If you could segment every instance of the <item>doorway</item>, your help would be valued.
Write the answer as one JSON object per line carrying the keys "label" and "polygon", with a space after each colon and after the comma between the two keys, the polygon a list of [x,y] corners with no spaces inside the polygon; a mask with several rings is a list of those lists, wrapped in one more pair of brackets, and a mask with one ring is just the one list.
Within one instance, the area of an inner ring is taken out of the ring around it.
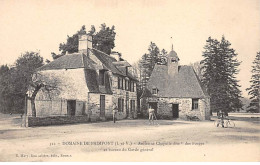
{"label": "doorway", "polygon": [[[157,117],[157,102],[149,102],[149,104],[148,102],[149,106],[151,106],[152,109],[154,109],[154,112]],[[149,108],[150,107],[148,107],[148,108]]]}
{"label": "doorway", "polygon": [[105,117],[105,95],[100,95],[100,117]]}
{"label": "doorway", "polygon": [[178,118],[179,116],[179,104],[172,104],[172,108],[173,118]]}
{"label": "doorway", "polygon": [[70,116],[75,116],[76,106],[76,100],[67,100],[67,115]]}
{"label": "doorway", "polygon": [[126,103],[126,115],[128,118],[129,114],[129,100],[127,98]]}

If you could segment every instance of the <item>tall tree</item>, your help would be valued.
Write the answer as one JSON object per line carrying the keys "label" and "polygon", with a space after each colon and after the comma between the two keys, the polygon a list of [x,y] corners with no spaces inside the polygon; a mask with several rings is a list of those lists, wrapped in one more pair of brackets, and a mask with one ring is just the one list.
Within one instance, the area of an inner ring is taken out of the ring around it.
{"label": "tall tree", "polygon": [[200,81],[201,79],[202,81],[202,74],[203,76],[202,72],[202,68],[201,70],[202,66],[200,62],[201,61],[196,61],[198,62],[191,63],[190,66],[192,66]]}
{"label": "tall tree", "polygon": [[81,34],[86,34],[86,29],[84,24],[79,31],[78,31],[70,37],[71,36],[67,36],[67,42],[65,43],[60,43],[59,47],[59,51],[61,51],[61,55],[57,55],[54,53],[52,53],[53,60],[54,59],[59,58],[61,56],[66,54],[66,52],[71,53],[78,52],[78,35]]}
{"label": "tall tree", "polygon": [[202,67],[202,83],[206,88],[208,92],[211,97],[211,111],[216,112],[222,109],[226,113],[233,111],[239,110],[242,106],[242,102],[240,100],[241,96],[241,92],[239,89],[238,80],[235,78],[238,73],[238,67],[240,64],[236,58],[237,56],[234,49],[230,47],[231,43],[225,39],[224,35],[220,42],[217,40],[210,37],[207,39],[205,47],[204,45],[204,50],[203,54],[204,60],[201,61]]}
{"label": "tall tree", "polygon": [[[115,26],[109,27],[108,28],[104,22],[100,27],[100,29],[97,33],[95,26],[92,25],[90,31],[87,33],[93,36],[93,47],[110,55],[112,50],[115,46],[115,42],[114,44],[116,34],[115,30]],[[71,36],[67,36],[67,40],[66,43],[60,43],[59,49],[61,52],[61,54],[57,54],[53,53],[52,54],[53,59],[56,59],[60,57],[61,56],[66,54],[66,52],[71,53],[78,52],[78,35],[81,34],[87,34],[86,29],[84,24],[81,28],[81,29]]]}
{"label": "tall tree", "polygon": [[35,100],[36,96],[41,89],[45,92],[49,92],[48,93],[50,97],[52,92],[53,93],[59,94],[60,90],[59,87],[61,86],[59,85],[61,81],[60,80],[58,77],[52,75],[48,75],[42,74],[38,72],[35,72],[32,76],[32,77],[29,83],[28,92],[28,98],[31,102],[32,116],[35,117],[36,117],[36,113]]}
{"label": "tall tree", "polygon": [[140,62],[141,66],[141,76],[140,74],[141,82],[141,87],[142,89],[146,87],[147,82],[149,79],[151,75],[155,65],[158,61],[158,59],[160,51],[156,44],[152,42],[151,42],[148,48],[148,51],[149,53],[144,54]]}
{"label": "tall tree", "polygon": [[28,88],[32,79],[32,76],[36,69],[37,68],[43,65],[43,59],[39,54],[39,52],[24,52],[16,61],[14,67],[10,68],[6,66],[2,66],[0,69],[0,92],[1,102],[0,102],[2,109],[5,113],[8,112],[17,113],[22,113],[24,109],[25,101],[25,96],[28,90]]}
{"label": "tall tree", "polygon": [[9,73],[10,75],[10,68],[6,65],[2,65],[0,68],[0,112],[5,113],[7,113],[9,109],[10,111],[11,101],[12,100],[11,98],[9,78],[10,78]]}
{"label": "tall tree", "polygon": [[260,111],[260,52],[257,52],[256,58],[254,59],[252,68],[251,73],[252,71],[251,81],[250,79],[251,86],[245,90],[248,90],[248,94],[250,95],[250,103],[248,107],[247,106],[249,112],[254,112],[259,113]]}
{"label": "tall tree", "polygon": [[167,65],[167,51],[164,49],[162,49],[158,57],[157,64],[162,65]]}
{"label": "tall tree", "polygon": [[95,29],[93,25],[91,30],[93,37],[93,47],[99,50],[104,52],[109,55],[111,54],[111,50],[115,47],[115,42],[114,44],[116,34],[115,30],[115,26],[114,25],[110,28],[109,26],[108,28],[105,23],[101,24],[100,31],[99,30],[96,34],[94,31]]}

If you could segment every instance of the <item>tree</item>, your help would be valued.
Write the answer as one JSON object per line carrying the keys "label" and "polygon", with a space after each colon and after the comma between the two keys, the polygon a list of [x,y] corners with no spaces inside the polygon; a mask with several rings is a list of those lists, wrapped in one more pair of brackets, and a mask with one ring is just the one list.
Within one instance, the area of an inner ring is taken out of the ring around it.
{"label": "tree", "polygon": [[207,91],[211,97],[211,109],[214,113],[222,109],[226,114],[231,111],[236,111],[242,108],[242,103],[240,99],[241,97],[241,92],[239,89],[238,80],[235,78],[238,73],[238,67],[240,64],[236,58],[237,56],[234,49],[230,48],[231,44],[227,39],[223,36],[220,42],[217,40],[210,37],[207,39],[205,47],[204,45],[204,50],[203,54],[204,60],[201,61],[202,69],[202,83],[204,87],[206,87]]}
{"label": "tree", "polygon": [[[115,26],[109,27],[108,28],[104,22],[102,25],[101,23],[100,31],[96,32],[96,29],[94,25],[91,26],[91,30],[87,33],[93,36],[93,42],[92,40],[93,48],[94,48],[104,52],[110,55],[112,50],[115,46],[115,42],[114,44],[116,32],[115,31]],[[67,40],[66,43],[60,43],[59,47],[59,51],[61,51],[61,54],[58,55],[52,52],[52,55],[53,59],[56,59],[66,54],[66,52],[71,53],[78,52],[78,35],[81,34],[86,34],[86,29],[84,24],[78,32],[71,36],[67,36]]]}
{"label": "tree", "polygon": [[201,63],[202,62],[198,61],[194,63],[191,63],[190,66],[192,66],[200,81],[201,79],[202,81],[202,75],[203,75],[202,71],[201,67],[202,69]]}
{"label": "tree", "polygon": [[145,88],[148,81],[151,75],[155,65],[158,61],[158,58],[160,51],[156,44],[152,42],[151,42],[148,48],[148,52],[150,53],[145,53],[142,57],[141,61],[140,62],[141,68],[140,66],[141,72],[140,78],[141,80],[141,87],[142,89]]}
{"label": "tree", "polygon": [[17,92],[18,92],[23,95],[25,95],[28,90],[28,88],[32,81],[32,77],[36,70],[38,68],[42,66],[43,66],[43,57],[41,57],[39,52],[26,52],[20,56],[16,61],[15,66],[16,71],[14,76],[15,76],[14,78],[16,82],[14,82],[14,86],[15,85],[19,88]]}
{"label": "tree", "polygon": [[15,107],[20,109],[24,109],[24,103],[26,94],[28,90],[28,89],[32,82],[32,77],[35,72],[37,68],[41,67],[43,64],[43,58],[41,57],[39,52],[25,52],[16,60],[15,65],[15,66],[12,71],[10,77],[11,75],[12,92],[11,90],[12,96],[16,98]]}
{"label": "tree", "polygon": [[30,83],[30,85],[28,89],[29,93],[28,98],[31,102],[32,116],[35,117],[36,117],[35,99],[38,92],[42,89],[43,89],[43,91],[48,93],[51,98],[51,94],[50,93],[54,91],[59,92],[59,88],[60,81],[57,77],[46,74],[42,74],[39,72],[35,72],[32,77],[32,79]]}
{"label": "tree", "polygon": [[253,62],[252,71],[251,69],[252,74],[251,79],[250,81],[251,85],[250,87],[245,90],[247,90],[249,95],[250,95],[250,103],[248,107],[247,106],[249,112],[254,112],[259,113],[260,111],[260,52],[257,52],[257,54],[255,60]]}
{"label": "tree", "polygon": [[95,34],[95,28],[93,25],[91,32],[93,36],[93,47],[103,52],[104,52],[109,55],[111,54],[111,50],[115,47],[115,42],[114,44],[116,32],[115,33],[115,28],[114,24],[111,28],[109,26],[108,28],[104,22],[102,25],[101,23],[100,31]]}
{"label": "tree", "polygon": [[157,64],[162,65],[167,65],[167,51],[164,49],[162,49],[161,52],[158,57]]}
{"label": "tree", "polygon": [[10,108],[12,98],[11,100],[10,98],[10,85],[9,81],[10,75],[9,77],[10,69],[7,65],[2,65],[0,68],[0,112],[5,113],[7,113]]}
{"label": "tree", "polygon": [[[58,55],[56,58],[60,57],[61,56],[66,54],[66,52],[71,53],[78,52],[78,39],[79,41],[78,36],[80,34],[86,34],[86,29],[84,24],[79,31],[76,31],[78,32],[72,35],[74,36],[67,36],[67,42],[65,43],[60,43],[59,47],[59,51],[61,51],[61,55]],[[57,54],[53,53],[51,54],[55,60],[55,56],[52,55],[56,55]]]}
{"label": "tree", "polygon": [[5,113],[9,112],[16,113],[23,113],[24,108],[25,104],[25,97],[31,82],[33,73],[34,73],[37,68],[43,65],[43,59],[39,54],[39,52],[25,52],[17,59],[14,66],[10,68],[9,67],[5,65],[0,67],[0,92],[1,102],[0,100],[1,111]]}

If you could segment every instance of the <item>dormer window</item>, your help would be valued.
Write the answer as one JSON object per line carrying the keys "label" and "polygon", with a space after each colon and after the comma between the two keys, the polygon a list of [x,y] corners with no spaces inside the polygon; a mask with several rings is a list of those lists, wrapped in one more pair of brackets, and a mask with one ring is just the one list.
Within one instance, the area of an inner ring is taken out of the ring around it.
{"label": "dormer window", "polygon": [[105,70],[99,70],[99,85],[100,85],[104,86],[105,84]]}
{"label": "dormer window", "polygon": [[155,95],[159,94],[158,93],[158,89],[157,88],[153,88],[152,90],[152,94]]}
{"label": "dormer window", "polygon": [[122,87],[122,81],[121,77],[118,77],[118,89],[121,89]]}

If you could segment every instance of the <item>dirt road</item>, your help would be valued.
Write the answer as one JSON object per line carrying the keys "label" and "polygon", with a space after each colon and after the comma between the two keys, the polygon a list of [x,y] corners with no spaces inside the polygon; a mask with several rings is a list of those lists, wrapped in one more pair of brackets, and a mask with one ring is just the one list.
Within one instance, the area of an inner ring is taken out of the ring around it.
{"label": "dirt road", "polygon": [[[0,128],[0,161],[260,161],[260,130],[259,119],[260,115],[236,114],[231,114],[230,116],[236,123],[236,128],[220,128],[214,127],[213,121],[203,121],[199,122],[193,121],[169,120],[160,120],[155,122],[155,125],[149,125],[148,120],[121,120],[114,124],[112,121],[96,123],[56,126],[25,128],[20,128],[20,116],[1,115]],[[211,120],[216,120],[213,116]]]}

